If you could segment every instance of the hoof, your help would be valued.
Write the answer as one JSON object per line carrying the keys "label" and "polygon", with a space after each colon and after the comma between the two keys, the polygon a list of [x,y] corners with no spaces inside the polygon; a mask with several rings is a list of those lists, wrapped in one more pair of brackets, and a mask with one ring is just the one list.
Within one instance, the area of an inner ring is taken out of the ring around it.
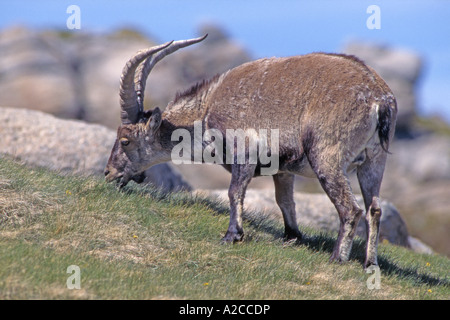
{"label": "hoof", "polygon": [[332,262],[340,264],[347,262],[347,260],[343,259],[339,254],[338,252],[334,251],[333,251],[332,255],[330,257],[329,262]]}
{"label": "hoof", "polygon": [[283,239],[284,242],[287,242],[299,244],[301,243],[303,238],[302,234],[298,231],[294,232],[288,232],[290,233],[285,232]]}
{"label": "hoof", "polygon": [[227,232],[223,238],[221,240],[221,244],[226,244],[238,242],[242,241],[244,237],[244,234],[242,233],[238,233],[228,232],[227,230]]}
{"label": "hoof", "polygon": [[373,267],[371,266],[377,267],[378,265],[377,261],[365,261],[364,264],[364,269],[367,270],[371,267]]}

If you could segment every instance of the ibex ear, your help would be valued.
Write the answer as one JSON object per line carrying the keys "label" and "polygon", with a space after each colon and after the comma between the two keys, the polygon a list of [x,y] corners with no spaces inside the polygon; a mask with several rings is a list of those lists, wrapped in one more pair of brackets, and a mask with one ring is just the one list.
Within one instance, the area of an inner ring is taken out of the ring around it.
{"label": "ibex ear", "polygon": [[147,132],[155,132],[159,127],[161,123],[161,118],[162,118],[160,109],[157,107],[153,110],[152,111],[151,116],[147,122],[146,127]]}

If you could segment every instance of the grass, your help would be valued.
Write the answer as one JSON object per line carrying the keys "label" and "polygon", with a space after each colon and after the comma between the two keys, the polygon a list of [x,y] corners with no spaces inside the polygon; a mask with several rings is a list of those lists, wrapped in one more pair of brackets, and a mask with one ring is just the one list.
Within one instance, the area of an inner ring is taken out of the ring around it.
{"label": "grass", "polygon": [[[99,178],[62,175],[42,169],[31,168],[9,159],[0,159],[0,299],[450,299],[449,276],[450,260],[442,255],[420,255],[405,249],[387,244],[380,244],[381,290],[368,290],[366,282],[370,275],[363,271],[364,241],[356,238],[350,261],[342,265],[327,262],[336,236],[301,227],[306,239],[300,246],[281,241],[283,224],[253,212],[247,212],[245,218],[246,237],[244,242],[233,245],[221,245],[220,240],[228,226],[228,209],[226,204],[211,199],[184,193],[164,195],[157,191],[133,185],[120,192]],[[80,267],[81,289],[68,290],[66,283],[69,275],[66,268],[72,264]]]}

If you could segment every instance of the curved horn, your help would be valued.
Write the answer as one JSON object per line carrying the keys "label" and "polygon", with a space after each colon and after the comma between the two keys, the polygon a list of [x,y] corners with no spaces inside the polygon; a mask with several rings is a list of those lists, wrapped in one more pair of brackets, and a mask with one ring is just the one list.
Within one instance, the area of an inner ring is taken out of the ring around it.
{"label": "curved horn", "polygon": [[175,41],[171,45],[167,47],[156,55],[152,57],[147,58],[144,62],[139,65],[137,73],[138,75],[136,81],[136,88],[137,98],[139,106],[139,110],[143,112],[143,107],[144,93],[147,79],[149,74],[153,68],[156,64],[158,62],[166,56],[176,51],[181,48],[189,46],[202,41],[209,35],[205,34],[204,36],[192,39]]}
{"label": "curved horn", "polygon": [[122,124],[136,123],[138,121],[139,111],[139,107],[137,98],[137,94],[135,90],[135,85],[134,81],[136,68],[145,59],[159,51],[169,46],[173,41],[141,51],[140,51],[132,58],[127,62],[122,71],[120,83],[120,92],[121,120]]}

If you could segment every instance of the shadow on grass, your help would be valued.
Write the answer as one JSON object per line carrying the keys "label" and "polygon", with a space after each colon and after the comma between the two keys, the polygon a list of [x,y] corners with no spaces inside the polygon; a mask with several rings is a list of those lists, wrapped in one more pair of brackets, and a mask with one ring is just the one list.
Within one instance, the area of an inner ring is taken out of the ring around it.
{"label": "shadow on grass", "polygon": [[[418,286],[422,285],[437,286],[450,286],[448,279],[438,277],[422,272],[414,267],[407,267],[401,266],[391,259],[379,253],[378,258],[380,268],[384,275],[394,275],[400,278],[411,281]],[[299,246],[305,246],[315,253],[320,252],[328,253],[331,257],[337,237],[337,234],[321,232],[309,232],[301,229],[303,236],[301,243],[294,243]],[[277,221],[270,219],[264,220],[264,217],[259,217],[254,213],[247,215],[247,222],[256,230],[270,234],[275,238],[282,238],[284,234],[283,226]],[[365,253],[366,241],[360,238],[354,238],[350,260],[359,262],[363,266],[365,259]]]}
{"label": "shadow on grass", "polygon": [[[131,193],[137,192],[156,201],[162,201],[176,205],[201,205],[211,210],[213,214],[224,215],[229,215],[229,208],[228,204],[218,198],[212,198],[202,195],[196,194],[194,195],[188,192],[179,192],[169,193],[153,188],[134,187],[128,187],[122,192]],[[394,275],[404,279],[410,280],[417,285],[450,286],[449,280],[438,278],[422,272],[413,267],[403,267],[385,256],[379,254],[378,259],[380,268],[385,275]],[[284,235],[284,230],[282,224],[271,217],[266,213],[262,213],[255,211],[245,210],[243,218],[246,223],[257,231],[272,235],[274,239],[281,239]],[[316,234],[301,229],[303,236],[302,241],[294,245],[305,246],[312,251],[317,252],[324,252],[331,255],[338,235],[318,231]],[[350,256],[350,261],[358,261],[363,267],[365,256],[365,248],[366,242],[359,238],[355,238],[352,248],[352,252]],[[247,237],[245,241],[252,241],[251,237]]]}
{"label": "shadow on grass", "polygon": [[[378,254],[378,258],[379,266],[384,275],[394,275],[400,278],[410,280],[416,285],[446,286],[450,285],[449,281],[446,279],[438,278],[434,276],[424,273],[413,267],[404,267],[399,265],[394,261],[385,256]],[[305,236],[301,244],[316,252],[326,252],[330,254],[332,253],[337,236],[333,237],[332,235],[323,233],[319,235]],[[356,238],[353,243],[352,250],[350,257],[350,261],[358,261],[363,266],[365,259],[365,253],[366,241],[359,238]]]}

